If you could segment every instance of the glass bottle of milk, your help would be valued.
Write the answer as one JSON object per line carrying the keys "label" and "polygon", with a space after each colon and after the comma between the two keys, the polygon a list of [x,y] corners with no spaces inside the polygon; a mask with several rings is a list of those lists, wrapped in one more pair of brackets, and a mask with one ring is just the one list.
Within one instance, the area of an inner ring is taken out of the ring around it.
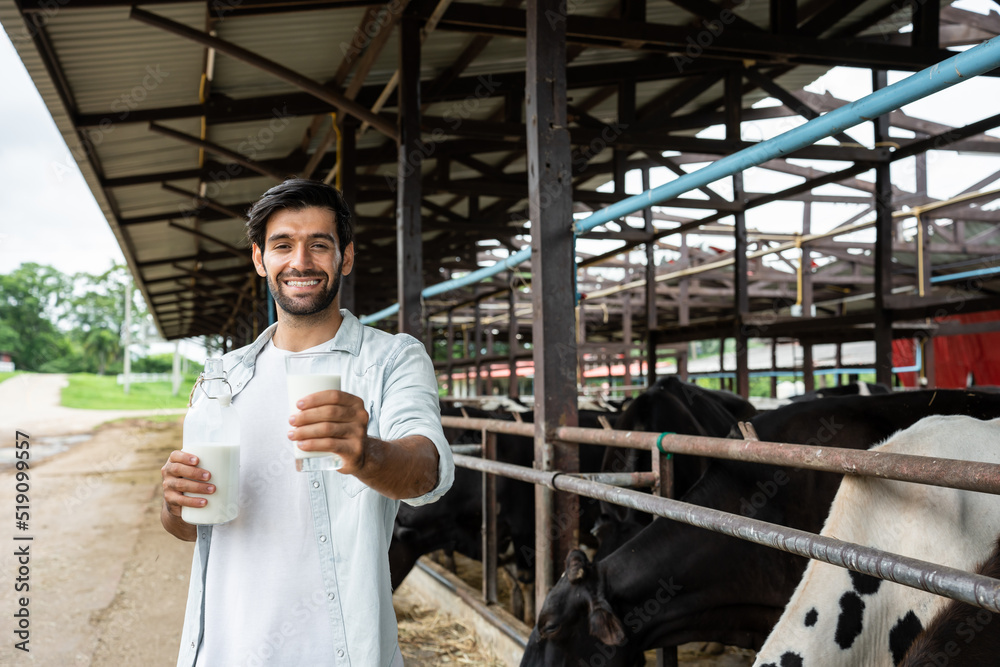
{"label": "glass bottle of milk", "polygon": [[182,519],[189,524],[219,524],[228,522],[236,518],[239,512],[239,454],[240,432],[237,411],[231,404],[232,390],[226,379],[221,358],[208,358],[206,362],[204,371],[195,390],[196,395],[185,417],[183,427],[183,451],[199,458],[198,467],[208,471],[211,475],[209,482],[215,486],[215,492],[211,494],[188,493],[187,495],[208,499],[204,507],[182,507]]}

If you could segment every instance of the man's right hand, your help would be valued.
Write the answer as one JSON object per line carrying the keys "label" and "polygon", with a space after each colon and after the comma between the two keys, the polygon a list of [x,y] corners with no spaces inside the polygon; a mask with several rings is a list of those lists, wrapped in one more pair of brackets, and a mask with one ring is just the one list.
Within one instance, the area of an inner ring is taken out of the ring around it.
{"label": "man's right hand", "polygon": [[211,474],[206,470],[197,467],[198,458],[180,450],[174,450],[161,470],[163,497],[164,501],[161,513],[161,522],[166,530],[180,539],[187,541],[197,540],[197,531],[194,525],[186,523],[181,517],[181,508],[185,506],[190,507],[204,507],[207,502],[204,498],[184,495],[188,493],[213,494],[216,487],[209,482]]}

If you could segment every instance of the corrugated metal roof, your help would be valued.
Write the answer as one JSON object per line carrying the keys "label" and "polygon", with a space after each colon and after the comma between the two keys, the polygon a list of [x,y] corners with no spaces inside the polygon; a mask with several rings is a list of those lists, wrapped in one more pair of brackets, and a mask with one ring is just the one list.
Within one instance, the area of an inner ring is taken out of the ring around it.
{"label": "corrugated metal roof", "polygon": [[[55,51],[55,66],[68,84],[73,113],[101,118],[85,133],[97,156],[92,165],[54,81],[30,35],[22,34],[22,19],[14,0],[0,0],[0,17],[102,209],[145,296],[175,292],[168,300],[197,298],[196,283],[211,294],[220,279],[238,281],[247,262],[230,255],[221,245],[170,226],[171,219],[233,246],[245,247],[241,223],[163,185],[206,196],[217,204],[241,211],[276,181],[188,143],[152,131],[142,113],[199,104],[205,91],[214,107],[271,97],[274,102],[301,99],[301,91],[281,79],[224,55],[216,54],[211,85],[203,84],[208,49],[183,38],[128,18],[128,7],[78,9],[66,6],[44,17],[44,33]],[[207,10],[204,1],[149,4],[149,11],[253,51],[320,83],[332,80],[359,31],[375,34],[388,18],[380,8],[374,22],[363,23],[368,6],[314,8],[281,13],[290,6],[234,6],[221,17]],[[156,124],[266,163],[270,171],[289,174],[301,169],[331,125],[325,117],[316,136],[308,135],[314,116],[279,118],[265,108],[256,118],[233,121],[218,115],[204,128],[200,116],[159,118]],[[358,138],[358,149],[370,162],[355,169],[362,180],[358,216],[385,220],[359,231],[358,246],[392,249],[395,233],[391,226],[393,195],[388,190],[396,165],[371,159],[373,152],[387,146],[392,156],[392,141],[373,129]],[[422,167],[429,180],[449,158],[448,180],[488,179],[460,159],[467,155],[506,172],[524,174],[527,165],[522,147],[513,151],[481,147],[481,140],[457,134],[441,149],[430,139]],[[428,83],[444,73],[469,46],[486,38],[450,27],[430,33],[421,50],[421,78]],[[524,39],[495,35],[460,75],[467,77],[523,72],[526,64]],[[425,105],[426,115],[477,121],[503,120],[504,98],[472,96]],[[467,255],[462,262],[475,262],[476,226],[470,221],[471,234],[426,229],[432,259]],[[363,92],[368,106],[398,67],[398,38],[392,35],[368,72]],[[574,48],[571,67],[628,63],[649,57],[649,52],[618,48]],[[363,295],[366,309],[389,300],[392,261],[375,262],[357,283],[375,286]],[[573,105],[599,92],[604,99],[588,108],[588,115],[610,124],[618,118],[618,98],[600,85],[570,90]],[[703,20],[665,0],[647,1],[647,21],[667,25],[701,25]],[[639,110],[681,88],[686,79],[667,78],[638,83],[636,95]],[[777,82],[791,92],[803,88],[828,70],[822,65],[799,65],[778,76]],[[427,201],[452,208],[454,218],[469,215],[469,194],[436,192],[436,179],[427,190]],[[613,18],[620,3],[616,0],[569,1],[570,14]],[[721,107],[722,79],[683,105],[674,115]],[[744,2],[734,10],[741,19],[768,29],[769,3]],[[887,0],[868,0],[836,22],[829,34],[890,5]],[[909,8],[894,10],[866,33],[895,30],[909,21]],[[510,200],[486,188],[479,195],[479,210]],[[195,331],[173,323],[160,329],[169,337]],[[758,89],[743,96],[744,109],[767,96]],[[313,176],[323,177],[335,162],[332,152]],[[593,161],[609,161],[611,149],[602,149]],[[197,270],[209,278],[192,279],[184,270]],[[163,262],[198,255],[201,261]],[[500,7],[504,0],[490,0],[479,5]],[[698,133],[698,128],[675,132],[686,137]],[[394,114],[394,99],[382,112]],[[151,220],[122,226],[120,221]],[[590,178],[591,186],[609,177]],[[151,306],[159,321],[161,306]],[[800,9],[814,4],[801,0]],[[203,216],[191,215],[200,206]]]}
{"label": "corrugated metal roof", "polygon": [[[68,9],[56,13],[45,27],[57,51],[60,65],[70,82],[74,99],[80,113],[108,113],[112,121],[121,121],[124,111],[198,103],[199,83],[205,54],[189,47],[179,38],[128,20],[128,9],[100,9],[86,10]],[[156,11],[166,17],[198,29],[204,29],[204,5],[199,3],[157,6]]]}

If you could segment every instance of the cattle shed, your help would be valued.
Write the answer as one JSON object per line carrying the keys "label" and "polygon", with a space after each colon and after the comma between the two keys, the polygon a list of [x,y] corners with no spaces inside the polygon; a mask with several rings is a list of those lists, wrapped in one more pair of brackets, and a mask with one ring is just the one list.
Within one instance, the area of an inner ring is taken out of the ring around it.
{"label": "cattle shed", "polygon": [[[575,536],[572,526],[553,526],[552,516],[575,515],[577,499],[550,471],[579,471],[573,428],[586,376],[620,367],[622,385],[649,385],[665,362],[686,380],[692,342],[721,340],[718,374],[746,398],[751,375],[801,375],[808,390],[814,387],[814,347],[835,346],[831,370],[841,377],[871,369],[879,382],[936,387],[938,357],[956,358],[948,339],[978,337],[979,383],[993,383],[1000,300],[999,170],[986,170],[948,199],[932,196],[928,173],[939,155],[1000,155],[1000,100],[986,98],[973,122],[949,124],[912,115],[899,108],[968,77],[1000,75],[1000,17],[942,3],[883,0],[491,0],[479,3],[444,0],[205,0],[0,0],[0,17],[113,231],[160,332],[167,339],[217,335],[224,349],[245,345],[274,320],[274,305],[251,263],[243,229],[245,212],[263,191],[292,175],[336,183],[355,212],[357,264],[342,288],[342,304],[374,326],[412,334],[427,344],[447,394],[518,396],[530,376],[535,426],[515,428],[535,439],[538,488],[537,600],[551,588]],[[831,69],[847,67],[864,75],[867,106],[810,88]],[[844,345],[873,341],[874,363],[844,361]],[[750,369],[751,340],[770,343],[770,365]],[[780,365],[778,349],[793,342],[799,355]],[[963,67],[932,68],[960,53]],[[654,471],[669,476],[667,462],[654,459]],[[725,340],[736,342],[728,370]]]}

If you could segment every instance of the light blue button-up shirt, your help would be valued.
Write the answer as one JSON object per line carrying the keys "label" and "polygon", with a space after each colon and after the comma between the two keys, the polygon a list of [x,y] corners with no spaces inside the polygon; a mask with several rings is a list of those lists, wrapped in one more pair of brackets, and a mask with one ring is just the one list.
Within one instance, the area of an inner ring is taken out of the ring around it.
{"label": "light blue button-up shirt", "polygon": [[[389,667],[398,649],[396,624],[389,577],[388,548],[399,503],[375,492],[354,476],[332,471],[302,473],[307,487],[330,624],[336,655],[332,657],[338,667]],[[432,364],[420,341],[406,334],[392,335],[363,325],[349,312],[342,309],[343,323],[327,349],[340,353],[342,389],[363,399],[369,412],[368,435],[389,441],[420,434],[433,442],[439,454],[438,482],[432,492],[404,502],[416,506],[437,500],[452,486],[455,465],[441,426],[437,384]],[[198,526],[178,667],[194,667],[203,636],[205,579],[212,537],[212,526]],[[256,358],[276,330],[273,324],[252,344],[225,355],[223,365],[235,396],[253,379]],[[293,563],[287,576],[295,576]]]}

